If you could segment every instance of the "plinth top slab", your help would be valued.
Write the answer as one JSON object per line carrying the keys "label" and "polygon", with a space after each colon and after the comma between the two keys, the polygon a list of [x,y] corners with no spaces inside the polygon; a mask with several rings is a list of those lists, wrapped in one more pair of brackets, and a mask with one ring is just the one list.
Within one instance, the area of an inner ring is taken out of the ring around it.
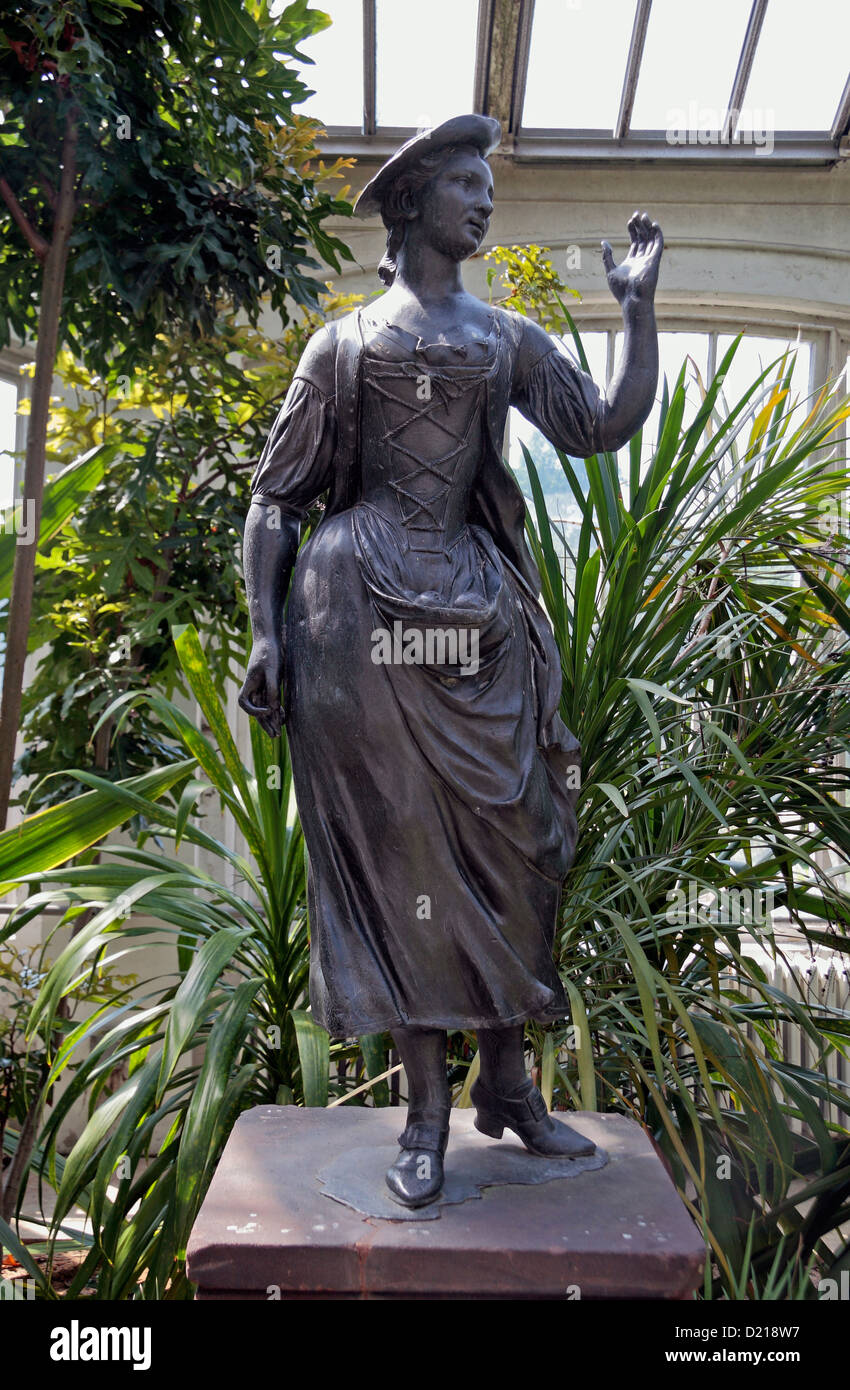
{"label": "plinth top slab", "polygon": [[[636,1122],[618,1116],[572,1111],[568,1123],[606,1151],[606,1166],[543,1182],[485,1187],[479,1198],[445,1206],[418,1221],[400,1210],[398,1220],[368,1216],[328,1196],[318,1174],[332,1164],[338,1172],[347,1152],[394,1144],[406,1121],[405,1109],[337,1107],[331,1109],[261,1106],[244,1113],[235,1125],[196,1222],[188,1247],[188,1273],[202,1297],[451,1297],[566,1298],[617,1297],[678,1298],[689,1296],[703,1276],[705,1249],[703,1241],[647,1136]],[[445,1174],[452,1174],[452,1143],[468,1157],[469,1145],[480,1145],[483,1163],[492,1162],[492,1149],[514,1148],[530,1166],[542,1163],[507,1136],[497,1143],[473,1130],[474,1110],[453,1110]]]}

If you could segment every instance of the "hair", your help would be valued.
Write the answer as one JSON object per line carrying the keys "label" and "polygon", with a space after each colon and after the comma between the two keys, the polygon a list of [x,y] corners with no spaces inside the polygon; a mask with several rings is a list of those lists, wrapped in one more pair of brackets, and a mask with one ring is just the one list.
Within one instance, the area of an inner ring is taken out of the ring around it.
{"label": "hair", "polygon": [[483,158],[477,146],[457,144],[442,147],[435,151],[423,155],[401,172],[386,190],[382,198],[380,208],[381,217],[388,232],[385,253],[377,268],[377,275],[388,288],[392,285],[397,273],[398,256],[405,239],[407,224],[414,209],[416,197],[433,178],[441,172],[452,156],[462,150],[472,150]]}

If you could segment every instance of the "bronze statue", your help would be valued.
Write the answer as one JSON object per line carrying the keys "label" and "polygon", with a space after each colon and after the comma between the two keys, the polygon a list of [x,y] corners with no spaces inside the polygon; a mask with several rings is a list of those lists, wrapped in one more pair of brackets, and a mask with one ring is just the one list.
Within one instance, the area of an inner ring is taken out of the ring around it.
{"label": "bronze statue", "polygon": [[[625,344],[618,370],[604,395],[534,322],[465,293],[460,268],[485,239],[494,202],[489,156],[501,138],[497,121],[469,114],[417,135],[393,155],[361,193],[357,215],[380,213],[389,234],[379,272],[387,293],[312,336],[256,470],[244,540],[244,566],[254,641],[240,704],[273,737],[287,724],[295,788],[308,852],[312,1015],[335,1037],[391,1031],[409,1082],[408,1122],[386,1181],[396,1199],[409,1207],[431,1203],[441,1190],[450,1111],[446,1064],[447,1029],[477,1030],[481,1073],[472,1091],[478,1129],[495,1138],[511,1128],[533,1154],[569,1157],[591,1153],[594,1145],[553,1117],[525,1072],[524,1020],[564,1017],[568,1004],[551,955],[562,885],[575,848],[579,748],[558,714],[562,674],[554,637],[538,602],[539,579],[524,539],[524,498],[500,455],[508,406],[514,404],[558,447],[581,458],[624,445],[646,419],[654,399],[658,360],[653,301],[663,243],[659,226],[638,212],[629,221],[630,250],[620,266],[602,243],[608,283],[624,312]],[[309,507],[327,493],[322,520],[299,553],[299,526]]]}

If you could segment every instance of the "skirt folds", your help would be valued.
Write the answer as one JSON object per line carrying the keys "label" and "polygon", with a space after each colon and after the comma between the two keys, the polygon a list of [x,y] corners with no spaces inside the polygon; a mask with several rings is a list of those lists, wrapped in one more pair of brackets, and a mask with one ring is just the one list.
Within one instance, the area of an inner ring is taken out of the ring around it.
{"label": "skirt folds", "polygon": [[[578,745],[557,714],[562,677],[554,638],[533,596],[482,528],[468,526],[448,552],[438,589],[415,593],[408,578],[404,532],[365,503],[324,520],[299,553],[287,609],[286,713],[296,795],[309,855],[308,883],[311,944],[310,994],[314,1018],[337,1038],[408,1026],[469,1029],[563,1016],[568,1006],[551,956],[562,885],[574,848]],[[458,653],[425,639],[436,630],[458,634]],[[421,659],[399,661],[399,633]]]}

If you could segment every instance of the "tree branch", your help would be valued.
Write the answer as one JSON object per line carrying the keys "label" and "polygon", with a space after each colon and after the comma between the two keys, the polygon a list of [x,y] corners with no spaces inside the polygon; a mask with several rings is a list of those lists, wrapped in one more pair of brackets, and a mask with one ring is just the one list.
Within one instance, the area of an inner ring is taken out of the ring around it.
{"label": "tree branch", "polygon": [[30,248],[41,263],[45,262],[49,251],[49,243],[32,224],[21,206],[14,192],[6,179],[0,174],[0,193],[8,208],[13,220],[21,232]]}
{"label": "tree branch", "polygon": [[[192,501],[202,492],[209,487],[211,483],[225,474],[225,470],[220,468],[211,473],[208,477],[199,482],[193,489],[186,494],[186,501]],[[245,471],[256,468],[258,461],[258,457],[246,460],[236,461],[230,465],[232,471]]]}

